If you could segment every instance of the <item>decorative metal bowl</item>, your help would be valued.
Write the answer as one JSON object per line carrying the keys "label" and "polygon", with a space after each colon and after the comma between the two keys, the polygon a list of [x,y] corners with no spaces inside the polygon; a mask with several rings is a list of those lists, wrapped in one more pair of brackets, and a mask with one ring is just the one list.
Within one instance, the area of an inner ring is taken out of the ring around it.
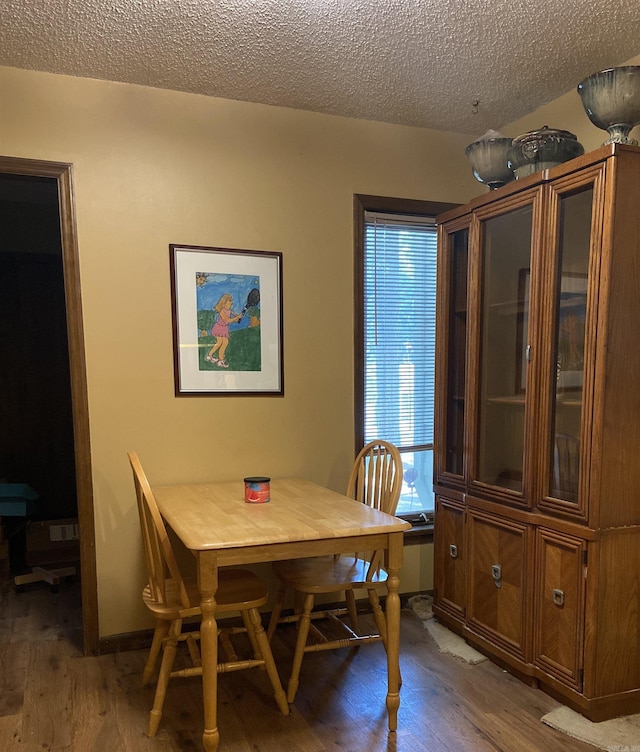
{"label": "decorative metal bowl", "polygon": [[471,164],[474,177],[480,182],[487,185],[490,190],[496,189],[513,180],[515,176],[508,164],[507,156],[513,140],[497,135],[495,136],[486,136],[468,145],[465,150],[465,154]]}
{"label": "decorative metal bowl", "polygon": [[621,66],[594,73],[578,84],[577,89],[588,117],[595,126],[608,132],[609,138],[603,144],[617,143],[637,145],[639,141],[629,138],[630,131],[640,123],[640,66]]}
{"label": "decorative metal bowl", "polygon": [[514,139],[508,158],[509,164],[518,179],[539,171],[553,167],[583,154],[585,149],[577,140],[576,136],[568,131],[552,129],[545,125],[540,129],[526,133]]}

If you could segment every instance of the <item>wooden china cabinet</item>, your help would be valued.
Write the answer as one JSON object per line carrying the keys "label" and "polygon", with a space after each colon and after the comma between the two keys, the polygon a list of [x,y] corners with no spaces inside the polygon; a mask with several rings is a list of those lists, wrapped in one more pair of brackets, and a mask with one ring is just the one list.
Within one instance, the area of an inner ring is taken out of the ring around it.
{"label": "wooden china cabinet", "polygon": [[494,190],[439,217],[439,254],[435,488],[436,492],[434,613],[444,623],[519,677],[541,688],[594,721],[640,711],[640,148],[615,144]]}

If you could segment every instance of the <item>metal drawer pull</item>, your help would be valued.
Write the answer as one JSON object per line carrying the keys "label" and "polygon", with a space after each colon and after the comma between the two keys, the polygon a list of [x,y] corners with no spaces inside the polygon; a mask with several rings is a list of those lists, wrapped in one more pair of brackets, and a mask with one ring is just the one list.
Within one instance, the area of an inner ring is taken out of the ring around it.
{"label": "metal drawer pull", "polygon": [[501,565],[495,563],[492,567],[492,576],[494,583],[497,588],[501,588]]}
{"label": "metal drawer pull", "polygon": [[456,545],[452,544],[450,544],[449,549],[451,558],[457,558],[458,554],[458,550]]}
{"label": "metal drawer pull", "polygon": [[554,604],[560,607],[564,605],[565,597],[563,591],[558,589],[553,589],[552,591]]}

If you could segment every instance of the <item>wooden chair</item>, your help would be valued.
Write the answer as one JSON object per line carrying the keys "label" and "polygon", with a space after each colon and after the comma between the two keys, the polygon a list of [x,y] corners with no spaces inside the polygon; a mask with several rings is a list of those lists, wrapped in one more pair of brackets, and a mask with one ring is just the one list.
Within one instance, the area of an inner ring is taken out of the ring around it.
{"label": "wooden chair", "polygon": [[[183,619],[201,616],[200,596],[195,582],[181,576],[166,528],[149,484],[136,453],[128,454],[133,473],[149,580],[142,594],[144,603],[156,619],[156,626],[149,655],[143,673],[143,686],[151,681],[157,659],[162,651],[162,657],[153,706],[149,717],[148,736],[155,737],[160,721],[169,678],[202,675],[201,659],[198,645],[199,631],[182,631]],[[251,572],[238,569],[220,569],[216,599],[216,616],[240,611],[245,627],[219,629],[220,641],[227,655],[227,662],[218,662],[218,673],[265,666],[279,708],[284,715],[289,715],[289,709],[258,609],[266,604],[268,596],[267,589],[263,582]],[[253,659],[239,661],[228,635],[247,632],[253,651]],[[182,670],[173,670],[178,642],[187,642],[193,666]]]}
{"label": "wooden chair", "polygon": [[[380,641],[386,644],[386,620],[380,604],[377,589],[386,583],[387,575],[382,567],[383,551],[374,551],[347,556],[325,556],[277,562],[272,567],[282,583],[271,616],[267,634],[270,640],[278,623],[298,622],[298,632],[287,696],[289,703],[293,702],[297,691],[302,660],[305,653],[360,645]],[[395,514],[402,486],[403,473],[400,455],[396,447],[387,442],[379,440],[368,443],[357,455],[349,478],[346,495],[383,512]],[[354,590],[366,589],[378,632],[365,635],[359,634]],[[316,595],[343,592],[345,596],[345,607],[313,611]],[[311,621],[328,618],[346,632],[346,638],[329,640]],[[290,616],[281,616],[285,599],[292,590],[295,594],[295,613]],[[307,643],[310,631],[317,641]],[[348,613],[348,624],[340,618]]]}

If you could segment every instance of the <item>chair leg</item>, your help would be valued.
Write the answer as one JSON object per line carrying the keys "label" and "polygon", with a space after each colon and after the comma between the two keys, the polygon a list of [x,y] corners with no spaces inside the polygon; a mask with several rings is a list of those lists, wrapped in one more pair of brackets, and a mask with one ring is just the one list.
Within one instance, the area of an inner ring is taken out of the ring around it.
{"label": "chair leg", "polygon": [[186,641],[189,653],[194,667],[200,667],[202,664],[200,652],[198,644],[198,639],[194,636],[190,635],[192,636],[188,636]]}
{"label": "chair leg", "polygon": [[262,658],[260,649],[258,645],[255,633],[255,629],[253,625],[248,611],[244,610],[241,613],[242,620],[247,632],[248,637],[250,641],[253,655],[256,660],[260,660]]}
{"label": "chair leg", "polygon": [[358,620],[356,604],[355,600],[355,596],[353,590],[345,590],[345,599],[350,621],[351,627],[352,630],[357,633],[358,631]]}
{"label": "chair leg", "polygon": [[286,593],[286,588],[284,584],[281,584],[276,600],[273,607],[267,631],[267,636],[270,643],[281,615]]}
{"label": "chair leg", "polygon": [[143,672],[142,682],[142,686],[146,686],[150,683],[155,667],[156,662],[162,648],[162,643],[166,636],[169,630],[169,621],[158,619],[156,625],[150,650]]}
{"label": "chair leg", "polygon": [[153,707],[150,713],[148,729],[148,737],[155,737],[161,719],[163,706],[167,688],[176,654],[178,640],[182,627],[182,619],[171,622],[167,637],[164,643],[164,651],[155,693]]}
{"label": "chair leg", "polygon": [[294,591],[294,601],[293,610],[295,615],[301,615],[304,609],[304,602],[305,598],[305,594],[298,591]]}
{"label": "chair leg", "polygon": [[299,628],[297,637],[291,674],[288,685],[287,697],[288,703],[293,703],[299,684],[299,676],[305,648],[308,636],[311,619],[311,613],[314,603],[314,594],[307,594],[304,601],[304,606],[300,621],[298,623]]}
{"label": "chair leg", "polygon": [[381,607],[379,597],[375,589],[368,590],[368,595],[374,618],[379,632],[382,637],[382,640],[386,650],[387,639],[386,626],[386,619]]}
{"label": "chair leg", "polygon": [[278,706],[283,715],[289,715],[289,708],[276,666],[267,636],[263,627],[261,618],[257,609],[250,609],[248,613],[258,653],[261,654],[269,678],[273,689],[275,698]]}

